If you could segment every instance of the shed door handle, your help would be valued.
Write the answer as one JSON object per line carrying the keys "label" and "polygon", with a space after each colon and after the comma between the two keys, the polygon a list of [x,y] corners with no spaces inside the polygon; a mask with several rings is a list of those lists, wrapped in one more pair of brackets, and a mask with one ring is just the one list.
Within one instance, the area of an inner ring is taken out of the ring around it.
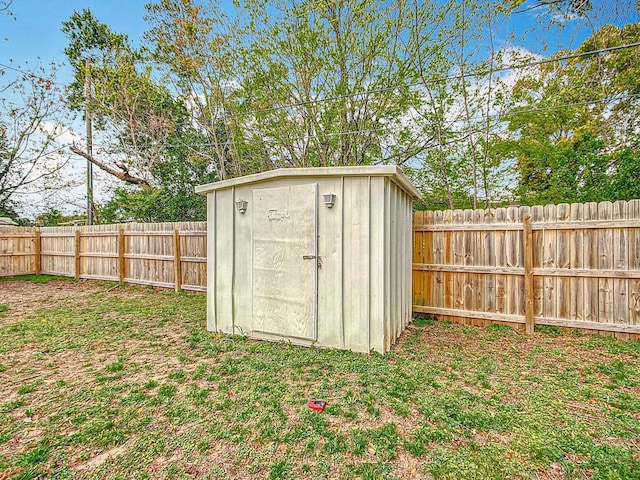
{"label": "shed door handle", "polygon": [[315,255],[303,255],[302,259],[309,260],[315,259],[318,257]]}

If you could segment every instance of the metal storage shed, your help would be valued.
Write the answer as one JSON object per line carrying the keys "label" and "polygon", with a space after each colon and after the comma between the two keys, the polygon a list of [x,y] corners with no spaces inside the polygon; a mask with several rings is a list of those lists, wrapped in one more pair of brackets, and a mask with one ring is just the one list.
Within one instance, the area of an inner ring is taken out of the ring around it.
{"label": "metal storage shed", "polygon": [[357,167],[301,168],[281,169],[213,183],[196,187],[196,192],[207,195],[208,223],[207,330],[246,335],[259,339],[286,341],[297,344],[339,348],[362,352],[387,352],[411,319],[412,201],[419,193],[397,166],[364,166]]}

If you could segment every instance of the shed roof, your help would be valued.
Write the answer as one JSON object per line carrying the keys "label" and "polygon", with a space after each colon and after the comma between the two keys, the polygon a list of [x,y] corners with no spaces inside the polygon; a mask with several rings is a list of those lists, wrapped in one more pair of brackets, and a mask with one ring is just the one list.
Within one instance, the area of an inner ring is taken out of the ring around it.
{"label": "shed roof", "polygon": [[298,168],[283,168],[197,186],[195,188],[196,193],[205,194],[210,192],[234,187],[260,183],[282,178],[328,177],[363,176],[384,176],[389,177],[401,188],[414,199],[422,196],[397,165],[378,165],[376,166],[353,166]]}

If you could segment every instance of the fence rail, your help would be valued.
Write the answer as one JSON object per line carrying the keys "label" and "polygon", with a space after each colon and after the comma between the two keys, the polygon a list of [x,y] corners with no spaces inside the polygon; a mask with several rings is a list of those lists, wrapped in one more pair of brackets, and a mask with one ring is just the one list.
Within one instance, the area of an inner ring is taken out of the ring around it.
{"label": "fence rail", "polygon": [[465,323],[503,322],[524,324],[527,331],[532,331],[535,324],[614,332],[623,337],[640,335],[640,200],[629,201],[502,208],[482,210],[460,210],[437,212],[414,212],[413,311],[426,313]]}
{"label": "fence rail", "polygon": [[13,227],[0,227],[0,276],[44,273],[85,279],[108,280],[173,288],[179,290],[206,291],[206,222],[184,222],[177,223],[104,225],[87,227],[47,227],[40,229]]}

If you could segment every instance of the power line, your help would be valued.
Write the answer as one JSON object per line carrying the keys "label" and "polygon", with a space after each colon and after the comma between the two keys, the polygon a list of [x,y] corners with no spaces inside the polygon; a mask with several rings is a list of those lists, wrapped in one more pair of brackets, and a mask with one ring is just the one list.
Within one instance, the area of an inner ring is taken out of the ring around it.
{"label": "power line", "polygon": [[[378,93],[382,93],[395,90],[454,80],[459,80],[468,77],[474,77],[513,70],[522,70],[531,67],[599,54],[608,53],[625,49],[639,47],[640,42],[627,44],[584,52],[560,56],[531,62],[512,65],[490,69],[476,69],[466,73],[464,75],[460,74],[437,77],[428,79],[428,82],[423,81],[397,84],[384,87],[345,94],[298,102],[261,109],[249,110],[249,111],[223,115],[223,118],[234,118],[303,106],[339,100],[343,100],[361,96],[365,96]],[[24,71],[15,67],[0,63],[0,67],[7,68],[26,75],[32,76],[39,79],[50,81],[32,73]],[[51,82],[63,86],[68,86],[57,82]]]}
{"label": "power line", "polygon": [[40,81],[46,82],[60,86],[66,88],[69,86],[66,84],[49,79],[28,71],[9,65],[0,62],[0,68],[8,69],[27,76]]}
{"label": "power line", "polygon": [[[404,88],[427,85],[427,84],[478,76],[484,74],[523,69],[546,64],[593,55],[607,53],[640,46],[640,42],[562,56],[531,62],[485,70],[479,69],[473,70],[463,75],[452,75],[433,78],[428,81],[416,82],[405,84],[401,84],[342,95],[304,101],[258,110],[223,115],[223,118],[235,118],[243,116],[252,115],[313,104],[346,99]],[[638,97],[638,95],[629,95],[600,99],[596,99],[568,104],[523,110],[515,108],[505,114],[496,114],[488,116],[482,116],[483,119],[491,117],[500,119],[514,113],[524,113],[559,109],[598,103],[608,103],[625,99]],[[375,133],[382,134],[387,132],[380,129],[367,129],[365,130],[355,130],[343,132],[334,132],[309,134],[305,133],[301,140],[305,138],[317,138],[352,135],[367,133]],[[0,63],[0,67],[4,67],[34,78],[51,81],[34,74],[6,64]],[[198,153],[193,147],[181,142],[181,144],[161,143],[154,144],[154,146],[188,147]],[[110,108],[105,103],[98,99],[94,99],[101,103],[103,107]],[[203,143],[202,146],[212,146],[212,143]],[[472,132],[477,134],[485,129]],[[125,121],[121,116],[120,120]],[[57,82],[51,82],[61,85]],[[481,117],[472,117],[476,119]]]}
{"label": "power line", "polygon": [[[483,119],[488,117],[502,119],[514,113],[532,113],[538,111],[547,111],[599,103],[610,103],[626,99],[636,98],[640,95],[624,95],[620,96],[597,99],[545,107],[522,110],[516,107],[505,113],[500,113],[487,116],[473,116],[471,120]],[[568,55],[551,59],[547,59],[511,67],[504,67],[492,70],[495,72],[518,68],[526,68],[543,64],[600,53],[604,53],[619,50],[626,48],[632,48],[640,46],[640,42],[602,49],[594,51],[577,54]],[[377,133],[379,134],[388,133],[380,129],[368,129],[364,130],[356,130],[341,132],[318,133],[312,134],[304,133],[301,139],[308,138],[321,138],[369,133]],[[346,98],[356,94],[340,96],[288,105],[290,107],[314,103],[318,103],[335,99]],[[193,150],[193,147],[185,144],[158,143],[153,146],[187,147]],[[281,106],[263,110],[257,110],[253,113],[272,111],[282,108],[287,108],[287,106]],[[250,114],[252,112],[245,112],[241,114],[228,115],[227,118],[237,117]],[[441,80],[448,79],[463,78],[462,74],[456,76],[442,77]],[[400,87],[388,87],[384,89],[371,90],[366,93],[382,91]],[[213,143],[202,143],[201,146],[213,146]],[[476,76],[477,72],[471,72],[465,76]],[[419,85],[424,85],[424,82],[411,84],[414,86]],[[104,106],[109,107],[100,100],[96,99]],[[471,133],[483,132],[485,129],[475,131]],[[124,120],[121,116],[119,120]]]}
{"label": "power line", "polygon": [[[594,104],[599,103],[611,103],[622,100],[635,98],[639,98],[640,94],[629,94],[627,95],[623,95],[600,99],[597,99],[584,101],[561,105],[558,107],[565,108]],[[516,107],[506,115],[524,113],[529,113],[541,111],[547,111],[557,109],[559,108],[556,106],[551,106],[547,107],[534,108],[525,110],[520,110]]]}
{"label": "power line", "polygon": [[[549,106],[545,107],[525,109],[521,109],[517,107],[513,108],[506,112],[498,112],[488,116],[502,122],[507,117],[514,114],[531,113],[542,111],[549,111],[601,103],[611,103],[629,99],[640,98],[640,94],[630,94],[617,96]],[[300,141],[308,138],[315,138],[319,139],[325,137],[342,136],[372,133],[393,135],[394,132],[377,128],[370,128],[362,130],[355,130],[340,132],[332,132],[321,134],[309,134],[305,133],[301,136]],[[156,147],[189,147],[197,153],[200,153],[191,146],[181,143],[179,144],[167,142],[156,142],[151,146]],[[208,142],[203,142],[196,145],[202,147],[207,147],[214,146],[216,143]],[[471,133],[475,134],[485,132],[485,127],[473,129]],[[487,115],[470,117],[470,120],[482,120],[487,118]],[[469,133],[465,131],[463,136],[453,141],[446,142],[449,144],[467,137]],[[110,145],[106,143],[93,144],[107,149]],[[459,120],[453,120],[449,122],[451,125],[468,119],[464,118]],[[411,127],[409,124],[402,127]]]}

